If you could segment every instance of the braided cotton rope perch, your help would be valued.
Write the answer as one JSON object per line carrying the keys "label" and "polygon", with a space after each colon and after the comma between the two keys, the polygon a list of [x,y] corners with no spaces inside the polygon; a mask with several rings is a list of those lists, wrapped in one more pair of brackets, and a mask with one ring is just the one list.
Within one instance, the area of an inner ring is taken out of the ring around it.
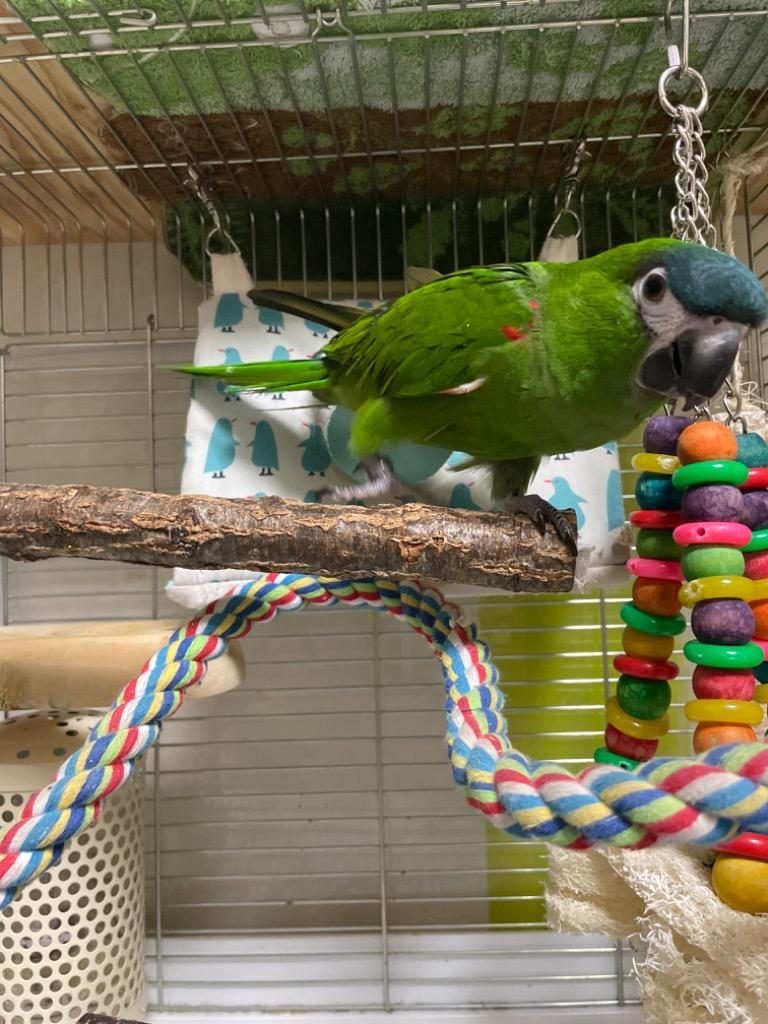
{"label": "braided cotton rope perch", "polygon": [[456,606],[422,583],[385,580],[335,581],[296,575],[268,574],[233,591],[175,632],[123,691],[93,729],[86,744],[62,764],[54,781],[29,799],[18,821],[0,834],[0,909],[10,903],[19,889],[57,862],[67,842],[97,820],[102,800],[132,777],[137,759],[157,740],[163,720],[173,715],[183,703],[185,689],[201,680],[208,660],[223,653],[229,640],[246,635],[253,622],[270,620],[280,611],[339,602],[368,606],[401,617],[429,641],[441,662],[446,691],[447,741],[455,782],[464,788],[469,803],[486,814],[495,826],[515,836],[582,850],[597,843],[636,849],[664,842],[715,845],[743,831],[768,833],[768,747],[761,744],[723,746],[689,759],[657,758],[631,772],[607,764],[592,765],[575,777],[556,763],[532,761],[509,744],[498,677],[487,648]]}

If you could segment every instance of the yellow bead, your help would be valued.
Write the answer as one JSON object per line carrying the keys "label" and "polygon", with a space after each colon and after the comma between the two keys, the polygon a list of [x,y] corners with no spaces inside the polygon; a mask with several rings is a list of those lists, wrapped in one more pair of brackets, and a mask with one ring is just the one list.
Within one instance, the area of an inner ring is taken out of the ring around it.
{"label": "yellow bead", "polygon": [[749,602],[754,601],[754,582],[745,577],[741,576],[709,576],[691,580],[682,586],[678,595],[681,603],[687,607],[691,607],[699,601],[722,598],[737,598]]}
{"label": "yellow bead", "polygon": [[685,705],[684,712],[687,720],[697,722],[712,722],[757,725],[762,721],[763,715],[762,707],[751,701],[733,700],[703,699],[690,701]]}
{"label": "yellow bead", "polygon": [[608,722],[625,735],[641,739],[657,739],[666,733],[669,727],[668,716],[664,714],[662,718],[643,720],[632,717],[622,710],[616,697],[612,697],[606,704],[606,718]]}
{"label": "yellow bead", "polygon": [[759,684],[755,687],[754,700],[760,704],[768,704],[768,683],[762,683],[764,684]]}
{"label": "yellow bead", "polygon": [[641,632],[628,626],[622,633],[622,647],[626,654],[639,658],[665,661],[669,659],[674,649],[674,638],[670,637],[653,635]]}
{"label": "yellow bead", "polygon": [[753,580],[753,594],[752,601],[759,601],[768,599],[768,578]]}
{"label": "yellow bead", "polygon": [[650,472],[659,474],[672,475],[680,468],[681,464],[679,460],[676,456],[643,452],[637,454],[632,458],[631,463],[633,468],[641,472]]}
{"label": "yellow bead", "polygon": [[722,901],[735,910],[753,914],[760,914],[768,912],[768,862],[760,860],[727,854],[719,854],[713,866],[712,873],[712,883],[714,891]]}

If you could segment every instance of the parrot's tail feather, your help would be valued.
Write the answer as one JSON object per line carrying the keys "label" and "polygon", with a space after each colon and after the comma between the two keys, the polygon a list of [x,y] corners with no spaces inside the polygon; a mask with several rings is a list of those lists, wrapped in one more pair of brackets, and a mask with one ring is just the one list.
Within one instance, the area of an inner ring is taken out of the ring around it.
{"label": "parrot's tail feather", "polygon": [[322,390],[330,384],[325,361],[321,359],[305,359],[209,366],[179,365],[171,368],[177,371],[195,376],[203,376],[220,379],[227,382],[227,390],[276,392],[310,390]]}
{"label": "parrot's tail feather", "polygon": [[311,322],[339,331],[351,325],[364,316],[370,315],[370,310],[353,309],[348,307],[335,305],[311,298],[277,290],[263,290],[255,289],[247,293],[255,305],[265,307],[300,317]]}

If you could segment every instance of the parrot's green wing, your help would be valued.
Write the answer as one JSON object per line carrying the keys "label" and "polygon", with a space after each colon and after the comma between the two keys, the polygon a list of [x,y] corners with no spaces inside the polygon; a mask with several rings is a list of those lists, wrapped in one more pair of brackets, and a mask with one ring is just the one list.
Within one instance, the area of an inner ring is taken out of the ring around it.
{"label": "parrot's green wing", "polygon": [[325,346],[323,354],[331,366],[335,366],[362,391],[384,397],[401,398],[433,395],[475,385],[482,372],[479,365],[484,349],[513,345],[531,331],[536,314],[535,284],[530,274],[539,264],[517,264],[505,266],[472,268],[440,278],[403,297],[389,309],[371,315],[350,326]]}

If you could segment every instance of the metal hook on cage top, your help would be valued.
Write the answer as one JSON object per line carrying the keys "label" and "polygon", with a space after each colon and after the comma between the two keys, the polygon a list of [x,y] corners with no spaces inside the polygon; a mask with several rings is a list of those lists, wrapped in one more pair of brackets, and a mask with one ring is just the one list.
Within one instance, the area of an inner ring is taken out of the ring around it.
{"label": "metal hook on cage top", "polygon": [[571,217],[576,226],[576,232],[569,237],[580,238],[582,231],[582,225],[580,216],[575,206],[576,196],[580,180],[590,155],[586,149],[586,137],[582,136],[574,142],[572,149],[567,154],[562,182],[555,199],[555,215],[551,225],[545,237],[545,244],[550,239],[556,237],[556,231],[562,220],[567,217]]}
{"label": "metal hook on cage top", "polygon": [[184,185],[190,187],[196,198],[203,206],[213,222],[213,226],[206,236],[204,246],[206,255],[212,257],[211,243],[215,236],[221,236],[229,245],[233,253],[240,254],[241,250],[229,231],[222,223],[220,213],[216,203],[201,180],[201,173],[195,165],[189,164],[187,168],[187,178],[183,181]]}
{"label": "metal hook on cage top", "polygon": [[727,427],[736,424],[740,426],[742,433],[748,433],[749,429],[746,419],[742,413],[743,403],[743,396],[738,387],[730,377],[726,377],[725,384],[725,390],[722,396],[722,403],[727,415],[725,421]]}
{"label": "metal hook on cage top", "polygon": [[344,20],[340,9],[337,7],[333,15],[324,14],[319,8],[315,10],[316,24],[311,34],[310,38],[314,40],[323,28],[329,28],[336,27],[340,28],[349,36],[355,35]]}
{"label": "metal hook on cage top", "polygon": [[118,18],[122,25],[135,28],[151,29],[156,25],[158,16],[155,11],[150,8],[141,6],[136,6],[131,9],[125,9],[109,12],[110,16]]}

